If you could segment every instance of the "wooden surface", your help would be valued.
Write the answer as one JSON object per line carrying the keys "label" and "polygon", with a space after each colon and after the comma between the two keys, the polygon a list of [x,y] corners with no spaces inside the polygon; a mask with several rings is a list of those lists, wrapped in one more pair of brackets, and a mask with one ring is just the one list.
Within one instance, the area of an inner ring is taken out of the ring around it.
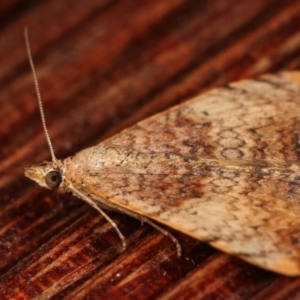
{"label": "wooden surface", "polygon": [[252,0],[217,0],[213,1],[185,0],[159,1],[117,0],[63,0],[25,1],[0,1],[0,118],[1,122],[0,175],[0,299],[300,299],[300,279],[285,277],[257,268],[176,232],[172,231],[181,242],[184,254],[179,260],[174,245],[170,240],[151,228],[125,216],[114,213],[110,214],[127,238],[128,248],[123,252],[118,236],[108,223],[93,209],[79,199],[40,188],[22,175],[24,166],[50,158],[40,121],[32,77],[29,67],[23,34],[25,26],[29,28],[30,41],[39,79],[49,129],[57,156],[61,158],[71,155],[88,146],[93,145],[137,121],[185,100],[206,90],[236,80],[279,70],[300,68],[300,1]]}

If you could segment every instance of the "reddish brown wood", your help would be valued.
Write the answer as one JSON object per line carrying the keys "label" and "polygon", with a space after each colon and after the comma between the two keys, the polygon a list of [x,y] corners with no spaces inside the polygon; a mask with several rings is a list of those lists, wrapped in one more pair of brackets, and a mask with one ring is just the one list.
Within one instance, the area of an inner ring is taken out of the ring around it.
{"label": "reddish brown wood", "polygon": [[[21,9],[22,5],[22,1],[20,0],[12,0],[10,1],[1,1],[0,6],[0,11],[2,26],[3,24],[4,23],[8,21],[6,20],[4,20],[10,18],[15,12]],[[28,0],[27,5],[28,7],[28,2],[31,3]]]}
{"label": "reddish brown wood", "polygon": [[27,59],[23,35],[24,27],[28,26],[32,49],[39,79],[50,133],[58,157],[68,156],[150,115],[187,99],[209,88],[235,80],[277,70],[300,67],[300,1],[248,0],[243,1],[225,0],[206,1],[190,0],[161,1],[115,0],[88,1],[78,0],[29,1],[28,7],[14,4],[20,11],[13,11],[0,5],[1,16],[9,12],[0,28],[0,103],[0,140],[0,254],[0,299],[30,299],[34,298],[67,299],[154,299],[299,299],[299,279],[281,276],[257,268],[174,231],[182,243],[184,254],[181,259],[176,258],[176,251],[171,241],[147,226],[142,227],[139,222],[118,214],[112,215],[128,239],[128,249],[123,252],[117,234],[94,210],[77,199],[43,190],[23,177],[23,165],[48,159],[49,154],[41,126],[32,79]]}

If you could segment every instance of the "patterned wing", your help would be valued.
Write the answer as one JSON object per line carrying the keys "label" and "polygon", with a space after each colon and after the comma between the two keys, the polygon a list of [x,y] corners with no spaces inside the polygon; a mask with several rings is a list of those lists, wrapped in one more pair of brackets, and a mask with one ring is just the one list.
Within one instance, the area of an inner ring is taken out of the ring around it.
{"label": "patterned wing", "polygon": [[66,176],[77,189],[93,195],[94,199],[103,198],[128,209],[156,220],[196,238],[207,242],[220,249],[267,269],[290,275],[300,275],[300,225],[299,186],[300,165],[298,164],[299,142],[298,132],[300,105],[300,75],[296,73],[285,73],[277,75],[268,75],[255,80],[247,80],[214,90],[146,120],[130,128],[94,147],[81,151],[67,162]]}

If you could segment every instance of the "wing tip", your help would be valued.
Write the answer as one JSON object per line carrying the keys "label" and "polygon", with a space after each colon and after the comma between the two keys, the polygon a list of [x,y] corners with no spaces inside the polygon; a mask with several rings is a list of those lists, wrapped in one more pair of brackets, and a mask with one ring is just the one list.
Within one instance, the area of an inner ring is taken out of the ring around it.
{"label": "wing tip", "polygon": [[295,277],[300,275],[300,267],[299,260],[298,262],[295,258],[291,258],[287,257],[288,258],[283,258],[277,263],[271,266],[268,269],[274,272],[282,274],[288,276]]}

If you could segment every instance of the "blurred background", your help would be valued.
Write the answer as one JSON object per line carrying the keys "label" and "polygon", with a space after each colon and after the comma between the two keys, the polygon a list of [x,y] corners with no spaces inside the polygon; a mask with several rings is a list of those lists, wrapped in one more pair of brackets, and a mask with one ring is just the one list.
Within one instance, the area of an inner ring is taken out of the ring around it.
{"label": "blurred background", "polygon": [[24,28],[28,28],[32,54],[37,71],[48,127],[57,157],[64,158],[92,145],[149,116],[186,100],[206,90],[237,80],[275,71],[300,68],[300,2],[296,0],[281,1],[277,0],[174,0],[170,1],[150,0],[71,0],[27,0],[1,0],[0,5],[0,254],[0,299],[251,299],[300,299],[300,279],[277,275],[257,268],[174,231],[183,248],[183,258],[177,259],[174,244],[163,235],[131,218],[115,213],[110,214],[127,238],[128,248],[124,251],[117,235],[110,225],[92,208],[77,198],[42,189],[23,176],[24,166],[50,159],[49,153],[40,120],[32,76],[29,66],[24,38]]}

